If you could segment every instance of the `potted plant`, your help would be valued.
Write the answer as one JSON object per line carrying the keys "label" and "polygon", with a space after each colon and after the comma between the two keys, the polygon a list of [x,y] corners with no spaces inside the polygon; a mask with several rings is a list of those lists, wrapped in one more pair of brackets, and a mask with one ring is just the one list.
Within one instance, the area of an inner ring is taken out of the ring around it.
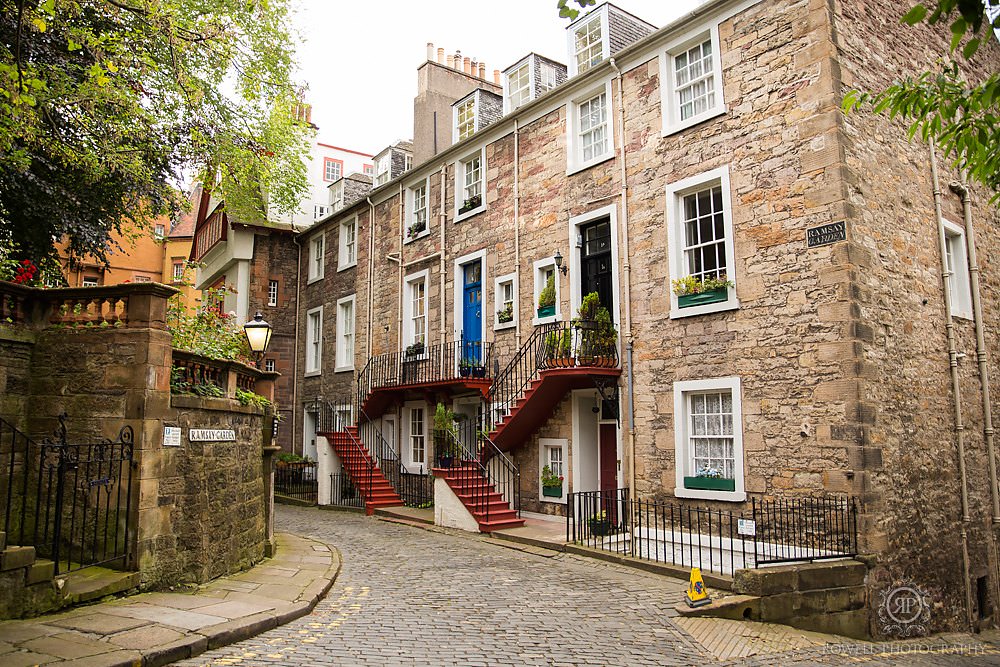
{"label": "potted plant", "polygon": [[602,306],[598,310],[596,316],[596,328],[594,345],[595,349],[594,366],[613,367],[617,364],[617,347],[618,333],[614,326],[608,309]]}
{"label": "potted plant", "polygon": [[408,238],[412,239],[421,233],[426,229],[426,222],[415,222],[407,228],[408,230]]}
{"label": "potted plant", "polygon": [[677,298],[679,308],[684,308],[725,301],[728,297],[728,289],[734,287],[734,283],[727,278],[726,274],[721,274],[717,277],[708,277],[701,279],[691,276],[686,276],[672,281],[672,288]]}
{"label": "potted plant", "polygon": [[461,377],[468,377],[472,373],[473,367],[473,361],[468,358],[462,358],[459,363],[459,370]]}
{"label": "potted plant", "polygon": [[595,358],[598,346],[598,333],[597,314],[602,309],[600,305],[599,296],[595,291],[584,296],[578,309],[577,316],[571,323],[579,333],[579,337],[577,349],[577,357],[581,365],[588,366],[595,365]]}
{"label": "potted plant", "polygon": [[513,321],[513,303],[508,303],[502,308],[497,310],[497,317],[498,323],[503,324],[509,323]]}
{"label": "potted plant", "polygon": [[481,205],[482,201],[481,195],[476,195],[463,201],[462,205],[457,213],[460,215],[479,207]]}
{"label": "potted plant", "polygon": [[419,357],[424,353],[424,342],[418,341],[406,347],[404,351],[405,360],[409,361],[414,360]]}
{"label": "potted plant", "polygon": [[611,522],[606,512],[602,510],[596,513],[588,519],[588,524],[592,535],[597,536],[608,536],[612,531]]}
{"label": "potted plant", "polygon": [[551,316],[555,314],[556,293],[555,290],[555,275],[553,271],[548,278],[544,287],[539,294],[537,313],[538,318],[542,318]]}
{"label": "potted plant", "polygon": [[724,478],[721,470],[713,468],[706,464],[698,471],[696,476],[690,477],[684,476],[684,487],[688,489],[727,491],[731,492],[735,491],[735,480]]}
{"label": "potted plant", "polygon": [[541,474],[542,492],[543,497],[551,497],[562,498],[563,477],[554,475],[550,467],[547,465],[543,467]]}
{"label": "potted plant", "polygon": [[435,450],[438,454],[439,463],[442,468],[451,468],[457,459],[456,450],[457,437],[454,411],[447,408],[442,402],[437,402],[433,420]]}
{"label": "potted plant", "polygon": [[570,367],[575,365],[570,353],[571,341],[571,333],[568,328],[554,331],[547,334],[545,338],[545,357],[548,366],[553,368],[558,367]]}

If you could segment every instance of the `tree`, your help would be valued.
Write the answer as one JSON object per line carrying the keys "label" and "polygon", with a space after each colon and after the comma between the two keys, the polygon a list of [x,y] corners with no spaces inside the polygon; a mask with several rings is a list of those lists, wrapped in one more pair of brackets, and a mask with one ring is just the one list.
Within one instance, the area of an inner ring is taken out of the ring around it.
{"label": "tree", "polygon": [[[919,134],[924,141],[933,140],[955,167],[967,173],[969,177],[994,191],[993,202],[1000,201],[1000,81],[996,62],[991,63],[991,71],[982,82],[972,83],[966,81],[957,62],[950,57],[937,72],[926,71],[914,77],[908,77],[878,93],[852,91],[845,98],[843,106],[846,111],[867,107],[908,121],[910,138]],[[932,25],[948,23],[951,35],[950,56],[963,44],[960,55],[967,61],[973,61],[984,39],[991,39],[992,30],[1000,30],[1000,0],[939,0],[930,5],[916,4],[901,19],[910,26],[925,21]]]}
{"label": "tree", "polygon": [[289,23],[289,0],[0,0],[0,238],[9,239],[25,257],[51,255],[53,239],[67,234],[72,252],[104,258],[110,232],[145,226],[153,216],[176,212],[185,201],[176,188],[185,176],[212,177],[232,216],[249,221],[263,220],[269,210],[294,211],[307,187],[303,161],[309,129],[294,116],[299,90],[292,84],[293,54]]}
{"label": "tree", "polygon": [[581,9],[575,9],[568,4],[570,0],[558,0],[557,4],[559,11],[559,16],[562,18],[576,19],[581,10],[589,6],[595,6],[597,0],[573,0]]}

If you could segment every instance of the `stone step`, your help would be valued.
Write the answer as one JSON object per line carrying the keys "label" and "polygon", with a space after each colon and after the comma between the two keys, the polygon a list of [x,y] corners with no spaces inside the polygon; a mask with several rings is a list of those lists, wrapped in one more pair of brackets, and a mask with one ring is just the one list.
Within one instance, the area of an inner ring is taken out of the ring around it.
{"label": "stone step", "polygon": [[77,604],[97,599],[139,587],[140,582],[140,576],[138,572],[125,572],[96,566],[92,566],[69,573],[66,577],[65,593],[69,604]]}
{"label": "stone step", "polygon": [[0,571],[7,571],[19,568],[27,567],[33,564],[36,558],[35,548],[28,546],[9,546],[0,551]]}
{"label": "stone step", "polygon": [[54,578],[55,568],[55,562],[45,559],[38,559],[27,569],[27,577],[26,582],[28,586],[46,581],[50,581]]}

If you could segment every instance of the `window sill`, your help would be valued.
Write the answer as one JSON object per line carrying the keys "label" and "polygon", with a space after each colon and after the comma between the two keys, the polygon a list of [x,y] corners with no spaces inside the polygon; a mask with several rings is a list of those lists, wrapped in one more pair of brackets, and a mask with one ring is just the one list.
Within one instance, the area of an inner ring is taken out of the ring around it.
{"label": "window sill", "polygon": [[349,365],[345,366],[338,366],[334,368],[334,373],[347,372],[353,372],[355,369],[354,365]]}
{"label": "window sill", "polygon": [[952,311],[951,314],[952,317],[966,320],[971,321],[974,319],[972,313],[965,311]]}
{"label": "window sill", "polygon": [[746,491],[742,488],[742,483],[738,483],[738,489],[732,492],[721,491],[689,489],[681,487],[674,488],[674,493],[675,497],[680,498],[723,501],[730,502],[741,502],[746,500],[747,496]]}
{"label": "window sill", "polygon": [[340,272],[357,266],[357,260],[347,264],[341,265],[338,264],[337,271]]}
{"label": "window sill", "polygon": [[679,122],[664,126],[662,133],[663,137],[674,135],[691,127],[720,116],[725,115],[726,111],[724,104],[692,117]]}
{"label": "window sill", "polygon": [[726,311],[737,310],[741,307],[739,301],[734,295],[727,301],[683,308],[676,308],[676,296],[671,296],[673,306],[669,315],[670,319],[679,319],[687,317]]}
{"label": "window sill", "polygon": [[319,370],[316,370],[312,371],[308,371],[304,373],[304,377],[316,377],[321,375],[323,371]]}
{"label": "window sill", "polygon": [[403,241],[404,245],[425,237],[430,235],[430,229],[426,229],[415,236],[409,236],[405,237]]}
{"label": "window sill", "polygon": [[540,488],[539,490],[539,497],[538,499],[540,503],[544,503],[564,505],[566,504],[566,495],[559,497],[551,497],[543,496]]}
{"label": "window sill", "polygon": [[615,152],[611,151],[610,153],[597,157],[583,163],[575,163],[567,165],[566,175],[572,175],[586,170],[592,167],[615,158]]}
{"label": "window sill", "polygon": [[479,206],[463,213],[459,213],[456,209],[456,216],[453,222],[457,223],[464,220],[474,216],[486,210],[486,203]]}
{"label": "window sill", "polygon": [[307,285],[310,285],[321,280],[323,280],[324,276],[321,275],[317,276],[311,277],[307,279]]}
{"label": "window sill", "polygon": [[560,321],[560,317],[558,311],[555,315],[549,316],[541,318],[535,317],[532,319],[532,323],[534,326],[538,326],[552,323]]}
{"label": "window sill", "polygon": [[510,321],[512,322],[500,323],[496,323],[494,327],[494,331],[500,331],[505,330],[512,329],[516,327],[516,321]]}

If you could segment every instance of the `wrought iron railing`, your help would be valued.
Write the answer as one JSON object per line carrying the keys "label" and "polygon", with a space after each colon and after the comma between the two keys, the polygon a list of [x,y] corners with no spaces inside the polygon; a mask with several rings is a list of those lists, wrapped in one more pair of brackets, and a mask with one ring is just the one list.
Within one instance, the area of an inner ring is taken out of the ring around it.
{"label": "wrought iron railing", "polygon": [[316,505],[318,498],[318,488],[317,463],[313,461],[305,461],[283,462],[279,460],[275,462],[275,474],[274,495]]}
{"label": "wrought iron railing", "polygon": [[[460,495],[466,495],[470,498],[469,508],[479,513],[487,523],[496,509],[513,509],[520,517],[520,474],[517,465],[500,450],[478,426],[473,420],[456,424],[455,430],[435,431],[436,437],[444,440],[444,452],[457,454],[450,463],[452,468],[451,477],[455,480]],[[507,505],[501,508],[493,494],[498,494]],[[440,465],[442,452],[437,452]]]}
{"label": "wrought iron railing", "polygon": [[508,364],[496,377],[490,387],[486,402],[487,408],[484,413],[485,430],[491,432],[512,410],[514,405],[523,395],[532,381],[538,377],[539,370],[545,367],[545,342],[550,333],[561,331],[561,324],[555,323],[536,327],[533,333],[517,352]]}
{"label": "wrought iron railing", "polygon": [[591,548],[650,561],[688,567],[698,567],[707,572],[731,574],[737,570],[787,562],[799,562],[850,557],[858,554],[857,507],[854,498],[810,498],[791,500],[770,500],[752,499],[749,512],[691,506],[683,504],[630,499],[627,489],[568,493],[567,512],[567,541],[582,544]]}
{"label": "wrought iron railing", "polygon": [[330,474],[330,495],[328,504],[333,506],[363,508],[365,502],[362,494],[352,480],[350,476],[344,469],[339,473]]}
{"label": "wrought iron railing", "polygon": [[619,364],[617,345],[617,334],[613,331],[603,331],[593,322],[583,321],[575,324],[559,325],[546,331],[543,342],[542,362],[545,368],[569,368],[580,367],[617,368]]}
{"label": "wrought iron railing", "polygon": [[378,389],[408,385],[455,381],[465,378],[485,378],[489,372],[493,349],[492,342],[466,341],[460,339],[432,345],[414,344],[405,350],[370,357],[367,364],[358,377],[359,404],[363,405],[370,393]]}
{"label": "wrought iron railing", "polygon": [[9,544],[34,547],[39,555],[54,561],[56,574],[94,565],[125,561],[136,529],[131,520],[133,457],[133,429],[129,426],[122,427],[115,441],[104,439],[88,443],[71,443],[67,441],[65,415],[61,415],[55,441],[47,437],[39,444],[0,418],[0,500],[3,504],[3,526]]}
{"label": "wrought iron railing", "polygon": [[332,436],[341,438],[346,444],[348,455],[352,460],[343,462],[346,468],[352,468],[351,473],[354,477],[353,481],[361,496],[363,502],[368,502],[372,496],[372,487],[375,476],[374,472],[378,463],[376,457],[368,451],[352,429],[354,425],[354,408],[351,404],[339,405],[318,398],[313,401],[312,410],[319,413],[318,431],[331,434]]}

